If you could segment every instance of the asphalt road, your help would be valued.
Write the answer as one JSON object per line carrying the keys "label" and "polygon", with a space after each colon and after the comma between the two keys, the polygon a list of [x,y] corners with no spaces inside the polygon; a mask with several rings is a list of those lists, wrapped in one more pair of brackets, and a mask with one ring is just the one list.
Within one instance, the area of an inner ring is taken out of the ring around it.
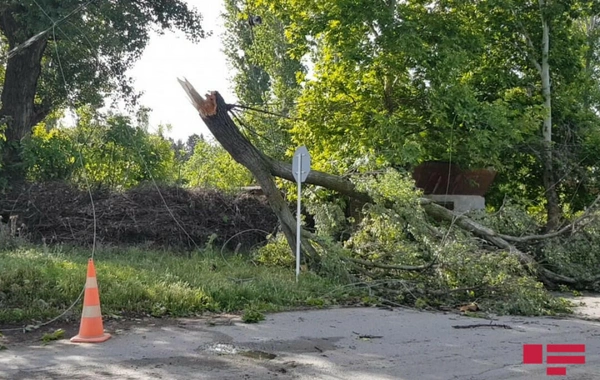
{"label": "asphalt road", "polygon": [[313,379],[349,379],[448,380],[547,379],[546,364],[522,364],[522,344],[586,344],[585,364],[566,365],[568,375],[552,379],[600,379],[600,297],[589,297],[582,312],[597,320],[503,317],[492,322],[511,328],[493,327],[457,328],[452,327],[491,322],[450,313],[432,313],[402,309],[352,308],[280,313],[267,316],[267,320],[257,324],[244,324],[234,319],[225,318],[206,320],[137,321],[119,330],[118,323],[106,328],[114,336],[102,344],[73,344],[66,339],[43,345],[38,342],[25,341],[9,345],[8,349],[0,352],[0,379],[9,379]]}

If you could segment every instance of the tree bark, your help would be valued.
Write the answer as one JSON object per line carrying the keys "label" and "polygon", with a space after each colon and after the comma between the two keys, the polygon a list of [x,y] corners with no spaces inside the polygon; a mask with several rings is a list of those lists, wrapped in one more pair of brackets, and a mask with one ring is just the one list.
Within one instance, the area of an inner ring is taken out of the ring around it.
{"label": "tree bark", "polygon": [[543,162],[543,184],[545,189],[547,216],[546,231],[555,230],[560,225],[561,211],[558,196],[556,189],[556,183],[554,174],[552,136],[552,116],[551,87],[549,61],[549,24],[544,15],[545,0],[539,0],[542,23],[542,54],[541,69],[540,73],[542,86],[542,93],[544,100],[544,106],[546,114],[543,123],[543,152],[542,156]]}
{"label": "tree bark", "polygon": [[[341,177],[327,173],[315,170],[311,170],[306,180],[306,183],[324,187],[328,189],[364,202],[371,202],[372,200],[368,194],[358,191],[355,187],[353,183]],[[269,168],[272,175],[291,181],[295,181],[291,164],[277,161],[270,158],[267,158],[269,162]]]}
{"label": "tree bark", "polygon": [[[3,169],[5,177],[11,180],[21,180],[24,175],[21,165],[20,149],[22,139],[28,135],[33,127],[48,115],[49,110],[38,107],[35,102],[38,80],[40,76],[42,67],[41,60],[47,45],[47,38],[43,36],[25,45],[9,57],[6,64],[5,77],[0,98],[2,103],[0,110],[0,120],[6,124],[5,136],[6,140],[3,152]],[[7,39],[10,51],[31,36],[26,36],[25,40],[18,35],[23,29],[12,16],[10,9],[5,9],[0,16],[0,28]]]}

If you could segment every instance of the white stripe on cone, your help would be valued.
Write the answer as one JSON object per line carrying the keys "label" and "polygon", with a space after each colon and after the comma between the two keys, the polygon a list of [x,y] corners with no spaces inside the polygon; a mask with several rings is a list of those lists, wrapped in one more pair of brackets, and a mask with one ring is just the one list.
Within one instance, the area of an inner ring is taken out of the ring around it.
{"label": "white stripe on cone", "polygon": [[98,287],[97,280],[95,277],[88,277],[86,280],[85,288],[96,288]]}
{"label": "white stripe on cone", "polygon": [[83,308],[82,317],[84,318],[88,318],[101,317],[101,309],[99,305],[95,306],[86,306]]}

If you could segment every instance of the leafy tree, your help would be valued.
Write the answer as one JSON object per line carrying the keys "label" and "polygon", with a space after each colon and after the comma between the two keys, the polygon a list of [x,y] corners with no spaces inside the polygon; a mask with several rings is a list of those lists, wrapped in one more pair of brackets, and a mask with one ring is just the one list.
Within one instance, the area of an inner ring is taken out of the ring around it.
{"label": "leafy tree", "polygon": [[180,138],[176,141],[171,138],[168,139],[174,152],[177,161],[183,163],[190,159],[190,158],[194,152],[197,142],[205,138],[201,135],[193,134],[187,137],[185,144]]}
{"label": "leafy tree", "polygon": [[[548,0],[517,2],[500,0],[479,4],[479,10],[485,17],[482,21],[483,27],[496,32],[488,35],[491,54],[488,62],[494,62],[491,57],[511,57],[502,61],[501,65],[491,63],[489,68],[506,77],[512,76],[523,94],[521,104],[537,107],[543,112],[535,119],[540,121],[541,126],[528,142],[529,146],[524,149],[529,156],[522,159],[513,156],[516,170],[533,174],[537,183],[528,187],[539,189],[540,198],[545,199],[547,228],[552,229],[558,227],[563,211],[561,205],[570,206],[576,210],[582,208],[589,200],[581,186],[595,182],[588,174],[589,169],[597,165],[598,150],[594,145],[598,138],[597,124],[600,120],[595,110],[599,104],[598,77],[594,78],[592,67],[598,67],[597,50],[598,35],[594,28],[581,28],[595,18],[600,9],[590,1],[556,1]],[[503,83],[504,92],[511,89]]]}
{"label": "leafy tree", "polygon": [[[290,46],[285,37],[285,24],[274,13],[268,3],[258,0],[225,0],[226,11],[224,15],[226,30],[224,41],[225,51],[229,62],[235,71],[233,82],[236,95],[242,104],[283,116],[284,118],[254,111],[245,112],[239,116],[250,140],[264,151],[275,157],[282,158],[291,145],[290,131],[291,125],[286,118],[295,107],[295,102],[301,90],[297,77],[303,74],[305,70],[299,59],[290,56],[287,52]],[[261,22],[255,25],[249,21],[255,17],[260,17]]]}
{"label": "leafy tree", "polygon": [[195,149],[196,144],[200,141],[204,141],[205,140],[203,135],[191,134],[193,135],[188,136],[188,138],[186,142],[185,149],[187,156],[187,160],[192,155]]}
{"label": "leafy tree", "polygon": [[49,128],[43,123],[42,123],[33,128],[30,138],[26,139],[23,145],[23,158],[27,173],[28,179],[36,181],[43,181],[62,180],[69,179],[77,167],[76,163],[80,163],[77,149],[68,131],[62,128]]}
{"label": "leafy tree", "polygon": [[5,134],[7,143],[3,152],[4,174],[17,179],[22,176],[19,153],[21,140],[30,134],[32,128],[54,110],[69,106],[77,108],[83,105],[101,106],[107,95],[118,93],[132,105],[136,103],[138,96],[134,91],[126,72],[141,55],[150,38],[150,32],[171,29],[180,29],[191,39],[196,41],[204,37],[200,14],[181,0],[146,0],[131,2],[120,1],[36,0],[9,0],[0,3],[0,39],[9,51],[6,63],[1,98],[0,118],[6,125]]}
{"label": "leafy tree", "polygon": [[228,191],[231,190],[237,190],[241,187],[251,185],[253,181],[253,177],[245,167],[238,163],[219,145],[202,140],[198,140],[195,145],[194,153],[184,165],[183,172],[183,176],[188,186],[219,189]]}
{"label": "leafy tree", "polygon": [[183,141],[179,139],[176,141],[171,138],[168,139],[171,145],[171,148],[174,152],[176,160],[180,162],[185,161],[185,153]]}
{"label": "leafy tree", "polygon": [[[422,0],[369,2],[344,0],[335,1],[276,0],[268,8],[285,24],[291,58],[310,59],[314,67],[313,78],[303,78],[294,116],[292,135],[294,142],[309,144],[317,168],[340,173],[367,167],[395,166],[409,168],[425,160],[447,160],[467,168],[492,167],[500,172],[496,188],[540,204],[546,204],[548,228],[556,227],[564,207],[578,209],[589,199],[585,186],[596,187],[598,132],[594,127],[598,122],[598,33],[594,21],[599,13],[596,1],[524,1],[500,0],[481,2],[450,0],[431,2]],[[492,204],[500,205],[501,197],[491,196]]]}
{"label": "leafy tree", "polygon": [[133,122],[129,117],[114,114],[102,115],[94,112],[89,108],[78,109],[79,121],[73,129],[59,125],[54,126],[47,121],[34,127],[33,132],[23,143],[23,156],[27,178],[32,181],[67,180],[86,187],[88,183],[93,186],[115,189],[129,188],[145,181],[171,182],[175,180],[175,156],[168,141],[160,133],[152,134],[147,132],[147,125]]}
{"label": "leafy tree", "polygon": [[[73,132],[73,139],[81,150],[88,178],[94,185],[112,188],[128,188],[143,182],[153,180],[161,182],[174,180],[175,155],[169,142],[160,134],[151,134],[147,132],[148,125],[143,123],[147,118],[141,117],[136,125],[128,116],[109,114],[105,116],[92,113],[89,109],[81,109],[79,113],[80,118],[77,126]],[[78,171],[74,181],[82,183],[84,179],[82,171]]]}

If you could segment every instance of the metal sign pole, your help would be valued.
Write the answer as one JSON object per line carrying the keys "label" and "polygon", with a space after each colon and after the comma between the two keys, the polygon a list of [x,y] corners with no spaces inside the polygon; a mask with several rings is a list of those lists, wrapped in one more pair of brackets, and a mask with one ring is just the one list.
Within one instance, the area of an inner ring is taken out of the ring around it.
{"label": "metal sign pole", "polygon": [[[298,282],[299,275],[300,271],[300,254],[301,240],[300,236],[301,232],[301,225],[300,221],[301,215],[301,186],[302,180],[297,181],[298,185],[297,202],[297,229],[296,234],[297,232],[296,251],[296,282]],[[302,159],[298,159],[298,178],[301,178],[302,174]]]}
{"label": "metal sign pole", "polygon": [[311,169],[311,159],[310,154],[305,146],[300,146],[294,154],[292,164],[292,171],[294,178],[297,182],[298,186],[297,201],[297,211],[296,252],[296,283],[299,280],[300,268],[301,240],[301,183],[305,181],[307,178]]}

